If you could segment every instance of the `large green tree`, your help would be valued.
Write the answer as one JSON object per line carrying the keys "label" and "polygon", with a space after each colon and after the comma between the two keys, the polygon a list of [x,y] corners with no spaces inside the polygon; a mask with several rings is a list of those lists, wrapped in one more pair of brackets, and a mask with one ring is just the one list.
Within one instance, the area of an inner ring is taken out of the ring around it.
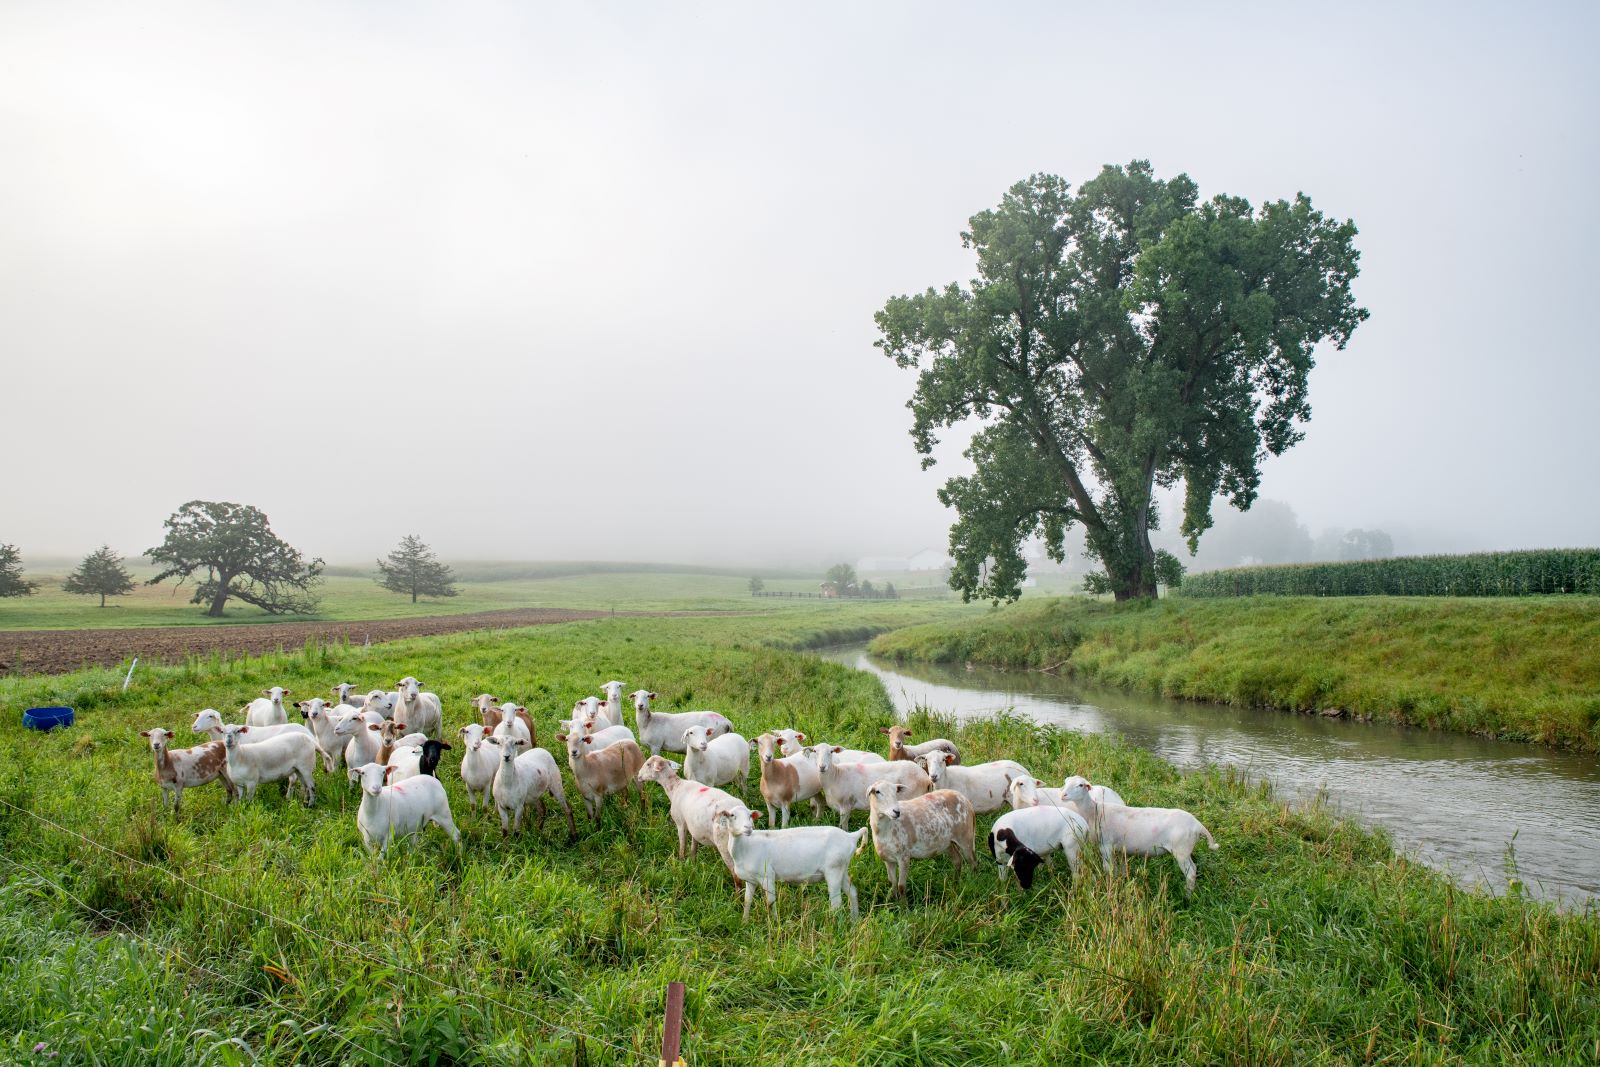
{"label": "large green tree", "polygon": [[208,605],[207,616],[221,617],[228,598],[238,599],[273,614],[307,614],[315,612],[318,603],[314,591],[324,566],[321,558],[306,562],[300,553],[271,531],[266,514],[253,507],[233,503],[195,500],[185,504],[166,521],[167,537],[161,545],[146,551],[146,555],[167,567],[146,583],[152,585],[176,576],[181,582],[204,571],[190,602]]}
{"label": "large green tree", "polygon": [[1059,563],[1066,529],[1081,523],[1088,553],[1104,567],[1090,585],[1122,599],[1156,596],[1158,581],[1172,582],[1182,574],[1177,558],[1153,550],[1149,534],[1159,521],[1155,489],[1184,484],[1183,534],[1192,553],[1210,523],[1214,496],[1247,510],[1258,491],[1260,461],[1297,443],[1310,416],[1306,382],[1318,342],[1342,346],[1366,315],[1350,294],[1358,263],[1354,224],[1326,219],[1303,194],[1254,208],[1244,199],[1220,195],[1202,202],[1187,175],[1158,180],[1147,161],[1108,167],[1074,193],[1062,178],[1041,174],[1012,186],[997,208],[974,215],[962,242],[977,253],[978,275],[970,284],[890,299],[877,316],[880,348],[901,367],[917,369],[912,436],[927,468],[940,430],[976,419],[980,424],[967,451],[974,473],[947,479],[938,497],[958,513],[950,535],[951,584],[967,598],[1015,599],[1027,570],[1021,546],[1035,536]]}
{"label": "large green tree", "polygon": [[106,597],[123,595],[132,591],[134,587],[134,580],[124,567],[121,556],[108,546],[104,546],[86,556],[77,571],[67,577],[63,585],[64,592],[85,595],[99,595],[101,608],[106,607]]}
{"label": "large green tree", "polygon": [[23,576],[20,552],[13,544],[0,544],[0,598],[32,595],[38,587],[37,583],[26,580]]}
{"label": "large green tree", "polygon": [[400,593],[409,593],[413,604],[419,596],[438,597],[452,597],[458,595],[452,568],[438,560],[432,549],[414,535],[407,535],[386,560],[377,560],[379,575],[375,580],[386,589]]}

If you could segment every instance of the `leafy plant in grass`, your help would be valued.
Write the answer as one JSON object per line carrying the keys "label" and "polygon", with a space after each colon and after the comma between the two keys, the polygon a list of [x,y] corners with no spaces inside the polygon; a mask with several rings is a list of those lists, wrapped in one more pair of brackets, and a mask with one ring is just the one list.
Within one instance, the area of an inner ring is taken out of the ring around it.
{"label": "leafy plant in grass", "polygon": [[63,585],[64,591],[71,594],[99,595],[101,608],[106,607],[106,596],[121,596],[132,591],[135,585],[134,580],[123,565],[121,556],[105,544],[84,558],[77,571],[67,577]]}

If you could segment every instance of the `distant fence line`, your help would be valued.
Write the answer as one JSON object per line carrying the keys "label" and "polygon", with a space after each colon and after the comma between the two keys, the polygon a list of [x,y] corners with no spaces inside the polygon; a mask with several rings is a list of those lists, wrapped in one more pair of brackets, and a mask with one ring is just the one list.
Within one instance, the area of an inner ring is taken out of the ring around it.
{"label": "distant fence line", "polygon": [[844,594],[833,594],[811,591],[760,591],[752,592],[752,596],[761,597],[842,600],[884,600],[943,597],[949,594],[948,589],[931,588],[920,589],[897,590],[890,592],[875,590],[868,592],[855,592]]}
{"label": "distant fence line", "polygon": [[1564,549],[1394,558],[1364,561],[1280,565],[1213,571],[1186,576],[1178,592],[1185,597],[1226,597],[1268,594],[1326,596],[1384,595],[1419,596],[1512,596],[1546,594],[1600,594],[1600,549]]}

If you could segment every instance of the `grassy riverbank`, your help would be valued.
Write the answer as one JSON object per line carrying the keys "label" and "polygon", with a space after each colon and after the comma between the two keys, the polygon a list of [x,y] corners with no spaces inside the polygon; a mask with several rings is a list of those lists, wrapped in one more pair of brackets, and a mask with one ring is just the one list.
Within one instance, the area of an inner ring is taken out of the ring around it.
{"label": "grassy riverbank", "polygon": [[[1115,783],[1133,801],[1191,808],[1223,845],[1201,857],[1200,890],[1187,900],[1171,861],[1135,861],[1126,876],[1108,877],[1091,862],[1079,886],[1055,870],[1029,895],[997,892],[992,868],[956,876],[944,860],[914,864],[910,904],[889,904],[883,870],[869,852],[852,866],[865,914],[856,926],[829,915],[819,886],[780,891],[781,919],[743,924],[727,874],[707,852],[682,865],[659,792],[649,813],[612,806],[598,830],[579,815],[579,842],[569,847],[557,821],[507,842],[465,803],[453,754],[440,768],[466,843],[457,856],[437,833],[379,866],[361,854],[351,793],[323,775],[315,808],[288,804],[270,787],[250,807],[226,808],[215,786],[189,794],[181,821],[162,816],[139,729],[160,724],[183,731],[199,706],[235,707],[270,683],[313,693],[342,678],[367,686],[411,672],[445,697],[447,733],[467,720],[466,698],[484,689],[528,703],[548,746],[558,710],[613,676],[656,689],[669,707],[719,707],[748,735],[784,724],[837,741],[876,748],[891,706],[875,678],[770,646],[823,639],[798,618],[614,620],[158,668],[123,694],[114,672],[0,681],[7,758],[0,767],[0,1060],[26,1061],[38,1041],[70,1063],[572,1063],[577,1030],[593,1065],[654,1061],[664,983],[687,982],[686,1052],[690,1063],[1058,1063],[1086,1059],[1143,1063],[1534,1062],[1592,1057],[1600,1048],[1600,921],[1517,898],[1472,894],[1393,854],[1384,838],[1318,810],[1290,811],[1227,772],[1181,773],[1134,747],[1005,720],[915,725],[955,737],[972,760],[1010,756],[1051,780],[1073,771]],[[42,736],[21,731],[11,710],[68,690],[82,713],[76,728]]]}
{"label": "grassy riverbank", "polygon": [[1012,668],[1052,668],[1100,681],[1179,697],[1311,712],[1333,711],[1415,725],[1592,750],[1600,746],[1600,601],[1589,597],[1485,599],[1260,597],[1216,600],[1167,599],[1153,604],[1121,606],[1075,598],[1021,603],[977,617],[899,630],[876,639],[872,651],[899,660],[979,663]]}

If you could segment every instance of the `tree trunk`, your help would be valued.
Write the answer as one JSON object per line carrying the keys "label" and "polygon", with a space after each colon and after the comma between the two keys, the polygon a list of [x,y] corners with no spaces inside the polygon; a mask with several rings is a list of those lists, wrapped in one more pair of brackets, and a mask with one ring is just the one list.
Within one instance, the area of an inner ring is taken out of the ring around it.
{"label": "tree trunk", "polygon": [[106,595],[103,591],[100,595],[100,607],[103,608],[106,606]]}
{"label": "tree trunk", "polygon": [[1139,529],[1131,533],[1137,560],[1124,568],[1115,568],[1109,563],[1105,564],[1107,575],[1111,582],[1115,601],[1119,603],[1139,599],[1156,599],[1158,595],[1154,550],[1150,542],[1147,529]]}
{"label": "tree trunk", "polygon": [[414,605],[417,601],[417,591],[414,585],[411,592],[411,601]]}
{"label": "tree trunk", "polygon": [[208,617],[222,617],[224,613],[224,607],[229,595],[231,584],[231,575],[223,577],[219,582],[218,591],[214,596],[210,607],[206,613]]}

